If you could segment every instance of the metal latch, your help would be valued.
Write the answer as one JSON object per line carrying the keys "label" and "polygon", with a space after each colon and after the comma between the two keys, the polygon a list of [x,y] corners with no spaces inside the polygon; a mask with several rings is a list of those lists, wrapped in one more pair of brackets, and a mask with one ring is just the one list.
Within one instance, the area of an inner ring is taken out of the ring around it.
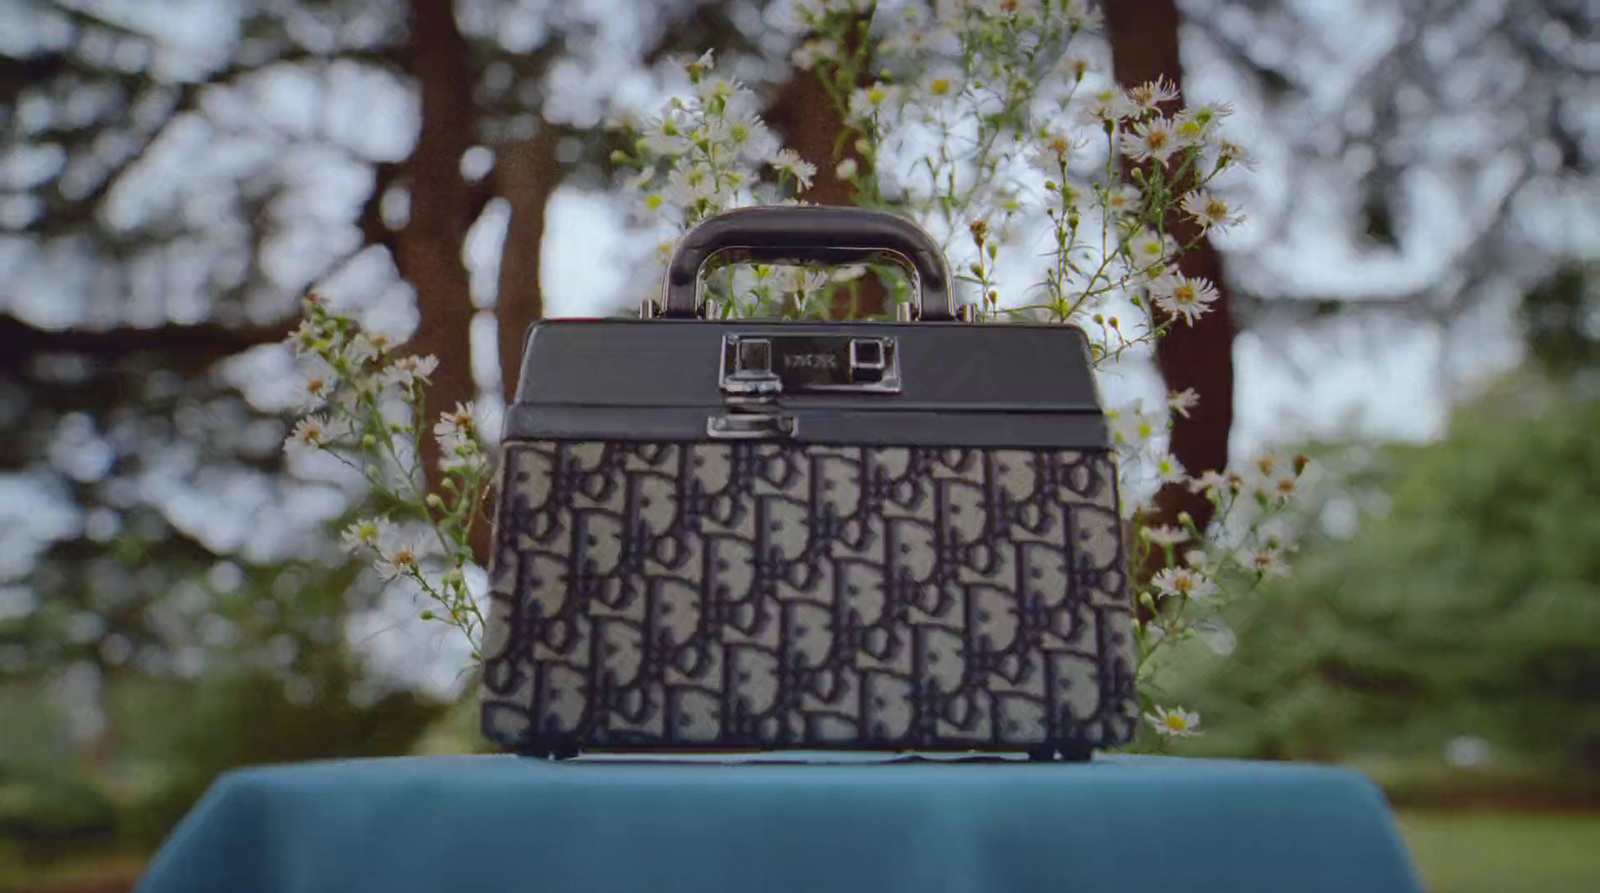
{"label": "metal latch", "polygon": [[736,395],[800,394],[814,392],[900,393],[901,380],[896,339],[882,336],[762,334],[764,335],[724,335],[719,384],[724,393]]}

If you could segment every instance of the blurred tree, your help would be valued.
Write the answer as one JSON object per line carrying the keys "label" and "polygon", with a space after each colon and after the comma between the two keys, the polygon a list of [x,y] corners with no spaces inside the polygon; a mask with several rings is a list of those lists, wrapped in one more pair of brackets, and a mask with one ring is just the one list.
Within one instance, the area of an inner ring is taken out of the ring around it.
{"label": "blurred tree", "polygon": [[[546,204],[565,176],[587,183],[605,176],[606,137],[595,129],[620,79],[690,46],[740,46],[744,36],[713,3],[642,4],[628,21],[563,4],[496,0],[416,0],[404,6],[364,0],[215,0],[175,17],[165,5],[23,0],[0,14],[0,420],[7,555],[0,576],[0,678],[69,679],[91,707],[126,677],[186,677],[278,642],[277,633],[242,628],[222,607],[232,591],[324,579],[340,563],[324,530],[363,492],[359,482],[314,468],[283,475],[283,414],[296,400],[279,341],[292,326],[298,294],[319,283],[381,321],[414,312],[418,347],[444,357],[432,399],[441,406],[469,399],[495,376],[472,377],[470,329],[478,306],[498,306],[501,379],[513,381],[521,334],[542,311],[538,263]],[[495,206],[507,217],[499,289],[473,293],[463,259],[468,233]],[[268,603],[321,630],[306,649],[333,648],[348,614],[371,609],[377,593],[358,588],[313,612],[281,592]],[[613,74],[594,101],[550,115],[553,78],[568,85],[597,64]],[[117,737],[99,713],[79,729],[102,729],[89,756],[104,764]],[[209,636],[230,640],[227,648],[205,647]]]}
{"label": "blurred tree", "polygon": [[[1208,313],[1190,325],[1177,325],[1155,344],[1155,360],[1167,393],[1192,390],[1201,397],[1197,406],[1187,414],[1173,416],[1169,450],[1191,476],[1227,469],[1234,406],[1233,321],[1228,287],[1219,251],[1188,216],[1174,213],[1165,228],[1181,244],[1195,246],[1181,256],[1178,266],[1186,276],[1201,277],[1217,285],[1218,297]],[[1106,28],[1111,48],[1115,77],[1124,89],[1159,80],[1181,86],[1185,82],[1179,42],[1181,18],[1174,0],[1135,0],[1106,6]],[[1188,514],[1199,529],[1205,529],[1216,510],[1210,501],[1181,483],[1163,485],[1152,501],[1152,523],[1178,527],[1180,514]],[[1150,574],[1162,557],[1152,550]]]}
{"label": "blurred tree", "polygon": [[[1437,325],[1461,350],[1461,370],[1445,369],[1447,387],[1456,371],[1474,371],[1484,337],[1471,311],[1491,305],[1509,309],[1529,287],[1568,263],[1594,256],[1593,230],[1599,189],[1600,127],[1591,111],[1600,73],[1600,11],[1588,0],[1498,0],[1469,4],[1424,0],[1372,1],[1326,6],[1243,0],[1185,0],[1187,37],[1197,57],[1220,63],[1209,76],[1241,80],[1233,90],[1251,113],[1269,176],[1256,183],[1294,185],[1250,198],[1256,231],[1277,235],[1230,253],[1232,296],[1243,326],[1266,332],[1347,311],[1393,311]],[[1309,249],[1340,257],[1339,263],[1314,278],[1301,262]]]}

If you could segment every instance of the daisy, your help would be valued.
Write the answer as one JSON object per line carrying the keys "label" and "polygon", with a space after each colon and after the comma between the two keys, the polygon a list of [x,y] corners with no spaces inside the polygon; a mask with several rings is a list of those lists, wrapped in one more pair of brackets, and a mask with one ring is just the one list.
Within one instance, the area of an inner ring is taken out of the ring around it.
{"label": "daisy", "polygon": [[1138,210],[1144,201],[1141,191],[1135,186],[1131,184],[1123,184],[1107,190],[1103,193],[1103,204],[1107,212],[1114,215],[1130,213]]}
{"label": "daisy", "polygon": [[1196,599],[1204,598],[1217,592],[1216,584],[1205,578],[1193,569],[1186,567],[1163,568],[1150,581],[1163,596]]}
{"label": "daisy", "polygon": [[1167,737],[1193,737],[1203,733],[1197,730],[1201,720],[1197,713],[1187,711],[1180,707],[1169,709],[1157,705],[1154,713],[1146,713],[1145,718],[1154,728],[1158,734]]}
{"label": "daisy", "polygon": [[1224,140],[1219,144],[1219,167],[1238,166],[1253,171],[1259,166],[1257,161],[1240,145],[1232,141]]}
{"label": "daisy", "polygon": [[833,59],[838,56],[838,47],[833,41],[825,40],[809,40],[791,53],[791,61],[796,68],[803,71],[811,70],[819,60]]}
{"label": "daisy", "polygon": [[1178,93],[1175,85],[1163,76],[1153,81],[1138,85],[1128,90],[1127,97],[1134,110],[1142,114],[1158,111],[1158,105],[1177,99]]}
{"label": "daisy", "polygon": [[1081,141],[1074,140],[1063,134],[1045,132],[1039,145],[1035,147],[1029,160],[1030,166],[1049,177],[1061,177],[1073,153],[1083,145]]}
{"label": "daisy", "polygon": [[366,334],[357,332],[349,341],[342,352],[342,357],[352,370],[358,369],[366,363],[376,359],[379,354],[377,347]]}
{"label": "daisy", "polygon": [[1148,121],[1134,124],[1131,133],[1123,141],[1122,152],[1136,162],[1150,160],[1164,163],[1177,151],[1182,147],[1182,142],[1170,123],[1164,118],[1156,117]]}
{"label": "daisy", "polygon": [[1180,273],[1170,273],[1159,278],[1151,287],[1151,294],[1157,306],[1175,318],[1181,317],[1191,327],[1194,321],[1205,313],[1219,297],[1215,287],[1207,280],[1197,277],[1188,277]]}
{"label": "daisy", "polygon": [[291,457],[321,449],[329,442],[331,436],[328,427],[328,421],[324,415],[312,415],[300,420],[296,425],[291,434],[285,441],[285,452]]}
{"label": "daisy", "polygon": [[1177,251],[1177,242],[1173,237],[1150,230],[1143,230],[1129,240],[1128,247],[1137,270],[1145,270],[1152,266],[1164,263],[1166,259]]}
{"label": "daisy", "polygon": [[474,438],[460,433],[453,433],[439,437],[440,452],[439,467],[444,472],[472,472],[482,469],[487,463],[487,456]]}
{"label": "daisy", "polygon": [[421,558],[425,552],[420,541],[410,541],[392,537],[386,542],[380,542],[377,546],[379,556],[374,562],[374,566],[381,578],[385,580],[392,580],[401,576],[409,576],[419,572]]}
{"label": "daisy", "polygon": [[1064,19],[1070,31],[1097,30],[1101,24],[1101,13],[1096,9],[1091,7],[1088,0],[1067,0],[1063,13]]}
{"label": "daisy", "polygon": [[428,382],[430,374],[438,367],[438,358],[432,355],[418,357],[412,355],[398,358],[380,374],[380,379],[385,382],[394,384],[409,389],[417,381]]}
{"label": "daisy", "polygon": [[290,336],[288,340],[297,356],[301,356],[314,350],[323,337],[321,330],[311,320],[303,320]]}
{"label": "daisy", "polygon": [[392,537],[392,524],[385,519],[377,518],[358,519],[342,533],[342,544],[345,551],[353,553],[364,547],[377,548],[379,543]]}
{"label": "daisy", "polygon": [[1241,557],[1244,565],[1259,575],[1262,579],[1285,578],[1291,576],[1281,550],[1273,548],[1264,549],[1247,551]]}
{"label": "daisy", "polygon": [[1182,483],[1186,481],[1186,471],[1176,458],[1171,453],[1159,453],[1154,460],[1154,465],[1161,483]]}
{"label": "daisy", "polygon": [[1188,388],[1182,391],[1169,394],[1168,399],[1168,406],[1170,411],[1177,415],[1188,418],[1191,410],[1198,406],[1199,396],[1193,388]]}
{"label": "daisy", "polygon": [[454,410],[441,415],[433,430],[435,435],[440,438],[455,437],[472,438],[476,432],[475,409],[473,402],[462,403],[458,402]]}
{"label": "daisy", "polygon": [[1219,495],[1224,492],[1233,492],[1233,479],[1226,474],[1208,469],[1190,483],[1191,492],[1204,493],[1208,496]]}
{"label": "daisy", "polygon": [[877,116],[891,105],[896,93],[892,86],[879,83],[869,87],[857,89],[852,95],[849,102],[849,117],[859,120],[868,120]]}
{"label": "daisy", "polygon": [[780,149],[773,158],[771,165],[777,171],[794,177],[800,189],[808,189],[812,184],[817,168],[804,160],[795,151],[788,149]]}
{"label": "daisy", "polygon": [[333,369],[319,359],[313,359],[307,366],[305,380],[302,385],[303,403],[310,408],[316,408],[326,403],[337,387],[337,378]]}
{"label": "daisy", "polygon": [[1080,117],[1087,123],[1115,123],[1131,115],[1134,111],[1124,92],[1115,86],[1098,93],[1092,98]]}
{"label": "daisy", "polygon": [[1235,212],[1226,200],[1204,189],[1190,192],[1182,198],[1181,207],[1204,229],[1221,231],[1242,221],[1243,216]]}

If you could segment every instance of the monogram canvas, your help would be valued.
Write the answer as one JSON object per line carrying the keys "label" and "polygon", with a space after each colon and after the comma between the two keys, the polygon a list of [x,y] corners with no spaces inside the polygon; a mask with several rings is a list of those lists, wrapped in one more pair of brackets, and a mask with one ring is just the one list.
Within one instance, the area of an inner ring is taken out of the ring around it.
{"label": "monogram canvas", "polygon": [[1112,460],[1105,452],[841,447],[756,443],[513,442],[505,453],[483,678],[484,731],[507,748],[536,752],[554,747],[993,749],[1115,745],[1131,738],[1136,720],[1131,618]]}

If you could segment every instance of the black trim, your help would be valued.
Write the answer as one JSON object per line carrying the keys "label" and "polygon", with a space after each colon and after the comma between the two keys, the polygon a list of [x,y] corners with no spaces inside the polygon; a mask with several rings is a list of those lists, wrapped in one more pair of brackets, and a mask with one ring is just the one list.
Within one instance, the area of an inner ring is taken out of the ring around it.
{"label": "black trim", "polygon": [[[783,412],[798,422],[794,436],[781,441],[811,444],[853,446],[934,446],[982,448],[1109,450],[1112,446],[1108,425],[1101,415],[1090,413],[1036,413],[893,411],[857,412],[784,406]],[[517,404],[509,409],[502,440],[594,440],[656,442],[707,442],[706,421],[727,411],[720,403],[700,407],[616,406],[597,407]]]}

